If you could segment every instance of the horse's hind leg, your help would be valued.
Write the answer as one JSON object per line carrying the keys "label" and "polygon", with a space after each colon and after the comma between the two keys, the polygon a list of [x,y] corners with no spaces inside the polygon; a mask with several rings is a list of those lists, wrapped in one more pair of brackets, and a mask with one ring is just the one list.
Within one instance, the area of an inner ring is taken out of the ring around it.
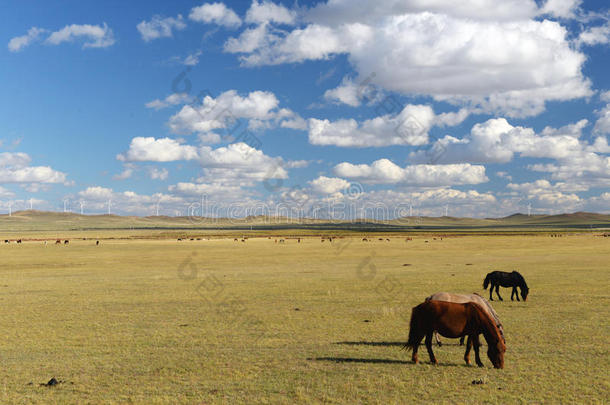
{"label": "horse's hind leg", "polygon": [[[470,335],[469,335],[467,340],[465,353],[464,355],[464,359],[467,365],[470,365],[470,356],[469,358],[471,347],[472,349],[472,339]],[[464,338],[463,336],[462,339]]]}
{"label": "horse's hind leg", "polygon": [[416,365],[418,362],[418,351],[421,340],[424,337],[420,335],[416,340],[417,342],[418,343],[414,345],[412,349],[412,360]]}
{"label": "horse's hind leg", "polygon": [[442,343],[439,336],[438,332],[434,332],[434,336],[437,344],[440,348],[442,345]]}
{"label": "horse's hind leg", "polygon": [[431,363],[435,364],[439,364],[438,363],[432,350],[432,336],[433,332],[429,332],[426,336],[425,343],[427,348]]}
{"label": "horse's hind leg", "polygon": [[463,346],[464,344],[465,336],[462,336],[460,339],[460,346]]}
{"label": "horse's hind leg", "polygon": [[500,286],[498,283],[495,288],[496,293],[500,301],[503,301],[502,297],[500,296],[499,291]]}
{"label": "horse's hind leg", "polygon": [[474,347],[475,355],[475,361],[478,367],[483,367],[483,363],[481,361],[479,354],[479,349],[481,345],[478,334],[473,334],[472,337],[472,342]]}
{"label": "horse's hind leg", "polygon": [[494,288],[494,284],[492,283],[490,287],[489,293],[490,297],[490,301],[493,301],[493,296],[492,296]]}

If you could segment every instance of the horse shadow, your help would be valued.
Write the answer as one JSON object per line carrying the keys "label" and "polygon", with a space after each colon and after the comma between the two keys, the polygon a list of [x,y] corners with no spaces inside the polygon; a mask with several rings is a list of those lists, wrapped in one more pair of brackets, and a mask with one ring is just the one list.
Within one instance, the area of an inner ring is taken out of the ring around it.
{"label": "horse shadow", "polygon": [[[316,357],[314,358],[306,358],[310,361],[323,361],[339,363],[350,363],[373,364],[409,365],[415,365],[412,361],[408,360],[387,359],[381,358],[364,358],[342,357]],[[406,342],[390,341],[340,341],[333,344],[355,346],[360,345],[367,346],[390,347],[398,347],[403,348]],[[446,363],[439,363],[438,366],[447,367],[460,367],[456,364]],[[442,345],[453,345],[458,346],[458,343],[452,344],[445,343]],[[429,363],[423,362],[424,365]]]}
{"label": "horse shadow", "polygon": [[[343,341],[339,342],[334,342],[334,344],[341,345],[355,345],[372,346],[393,347],[391,346],[398,347],[404,347],[405,342],[382,341],[377,342],[375,341]],[[443,342],[441,346],[460,346],[459,343],[449,343]]]}
{"label": "horse shadow", "polygon": [[[384,359],[374,358],[362,358],[340,357],[316,357],[314,358],[307,358],[307,360],[312,361],[324,361],[338,363],[350,363],[373,364],[380,364],[403,365],[419,366],[419,365],[407,360]],[[449,363],[439,363],[435,366],[446,367],[472,367],[472,366]],[[427,365],[432,365],[428,362],[422,362],[422,364]]]}

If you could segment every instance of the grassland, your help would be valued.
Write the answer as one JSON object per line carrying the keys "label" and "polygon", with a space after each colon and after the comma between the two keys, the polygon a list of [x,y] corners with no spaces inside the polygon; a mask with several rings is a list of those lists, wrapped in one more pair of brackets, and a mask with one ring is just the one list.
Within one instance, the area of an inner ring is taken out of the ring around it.
{"label": "grassland", "polygon": [[[263,236],[238,243],[227,237],[177,242],[173,234],[123,231],[104,231],[103,237],[118,236],[125,239],[105,239],[96,248],[94,240],[102,231],[72,231],[70,246],[43,245],[39,240],[0,246],[0,301],[2,305],[0,352],[1,403],[491,403],[605,403],[609,396],[610,286],[610,240],[591,233],[552,238],[547,235],[515,236],[465,236],[433,239],[433,235],[418,235],[406,243],[404,236],[365,243],[357,236],[321,243],[319,238],[287,239],[284,244]],[[463,365],[463,348],[450,344],[434,349],[441,365],[429,365],[424,350],[421,365],[410,364],[410,355],[399,347],[407,337],[410,308],[435,291],[480,292],[484,275],[492,269],[519,270],[528,280],[532,293],[527,302],[510,302],[510,290],[501,290],[506,301],[493,303],[505,326],[508,347],[505,370],[495,370],[483,353],[484,369]],[[51,232],[21,234],[26,240],[64,235]],[[53,387],[39,386],[53,377],[65,382]],[[481,378],[485,384],[470,384]]]}

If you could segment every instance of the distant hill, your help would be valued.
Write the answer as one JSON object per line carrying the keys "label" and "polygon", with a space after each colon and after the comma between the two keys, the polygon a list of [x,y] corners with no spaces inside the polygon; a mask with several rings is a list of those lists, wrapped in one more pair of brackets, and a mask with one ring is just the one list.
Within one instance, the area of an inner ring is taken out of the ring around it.
{"label": "distant hill", "polygon": [[144,217],[111,215],[83,215],[72,213],[51,212],[29,210],[16,212],[11,215],[0,215],[0,231],[35,231],[58,230],[113,229],[206,229],[233,228],[246,229],[250,226],[254,229],[292,228],[386,230],[431,229],[481,229],[504,228],[590,228],[610,228],[610,215],[582,212],[553,215],[526,215],[519,213],[502,218],[473,218],[441,217],[403,217],[388,221],[380,221],[361,219],[352,221],[303,218],[301,219],[281,217],[254,216],[236,219],[220,218],[153,216]]}

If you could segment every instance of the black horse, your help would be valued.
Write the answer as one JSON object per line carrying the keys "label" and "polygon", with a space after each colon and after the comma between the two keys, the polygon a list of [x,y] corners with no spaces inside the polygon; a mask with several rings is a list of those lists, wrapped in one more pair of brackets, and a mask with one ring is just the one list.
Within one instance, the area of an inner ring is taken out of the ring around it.
{"label": "black horse", "polygon": [[521,295],[524,301],[526,301],[529,289],[522,275],[516,271],[510,272],[494,271],[487,274],[483,284],[485,290],[491,282],[490,293],[490,301],[493,301],[492,295],[494,287],[498,297],[501,301],[503,300],[499,293],[499,287],[512,287],[511,302],[516,295],[517,301],[520,301],[517,289],[518,286],[521,290]]}

